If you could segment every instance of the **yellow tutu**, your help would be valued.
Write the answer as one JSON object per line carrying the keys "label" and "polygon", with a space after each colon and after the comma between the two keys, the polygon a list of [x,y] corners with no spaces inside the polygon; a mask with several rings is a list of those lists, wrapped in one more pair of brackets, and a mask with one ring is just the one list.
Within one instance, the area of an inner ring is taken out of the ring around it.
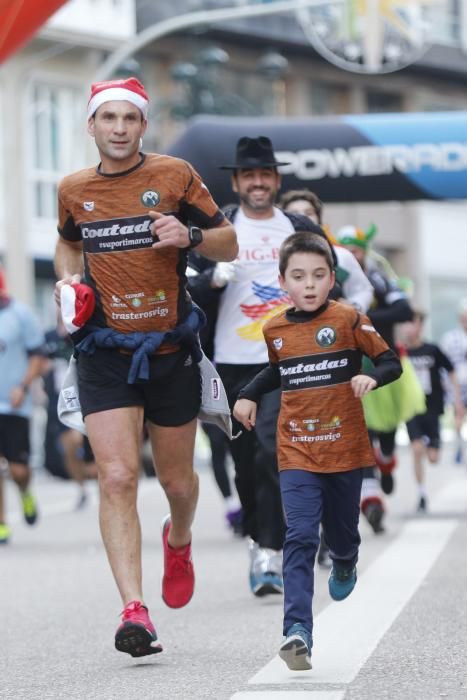
{"label": "yellow tutu", "polygon": [[[401,422],[406,422],[415,416],[426,412],[425,396],[414,369],[408,357],[402,355],[400,359],[403,371],[398,380],[370,392],[364,396],[362,400],[367,427],[378,432],[390,432],[396,429]],[[363,368],[368,367],[368,359],[364,358]]]}

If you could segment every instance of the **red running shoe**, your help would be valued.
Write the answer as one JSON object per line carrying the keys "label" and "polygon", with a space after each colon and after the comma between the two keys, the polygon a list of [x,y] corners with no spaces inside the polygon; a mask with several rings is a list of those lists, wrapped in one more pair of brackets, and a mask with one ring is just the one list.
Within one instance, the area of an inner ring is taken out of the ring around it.
{"label": "red running shoe", "polygon": [[382,501],[379,497],[371,497],[364,499],[361,503],[361,511],[369,523],[375,534],[379,534],[384,532],[383,520],[384,516],[384,509]]}
{"label": "red running shoe", "polygon": [[115,646],[117,650],[128,653],[134,657],[139,657],[162,652],[163,648],[157,638],[156,630],[150,619],[147,607],[143,605],[140,601],[131,601],[124,609],[122,615],[122,622],[117,631],[115,637]]}
{"label": "red running shoe", "polygon": [[375,447],[373,450],[376,463],[378,467],[383,474],[390,474],[395,468],[397,464],[397,459],[395,455],[392,455],[389,459],[388,457],[384,457],[379,447]]}
{"label": "red running shoe", "polygon": [[394,482],[393,471],[397,465],[397,460],[394,454],[387,461],[383,456],[379,448],[374,448],[374,455],[376,463],[381,473],[380,481],[382,490],[386,495],[390,495],[394,489]]}
{"label": "red running shoe", "polygon": [[194,590],[195,579],[191,553],[191,543],[179,548],[172,548],[168,542],[168,537],[171,525],[170,514],[163,520],[162,527],[162,537],[164,553],[164,573],[162,581],[162,597],[167,606],[173,608],[180,608],[186,605],[191,600]]}

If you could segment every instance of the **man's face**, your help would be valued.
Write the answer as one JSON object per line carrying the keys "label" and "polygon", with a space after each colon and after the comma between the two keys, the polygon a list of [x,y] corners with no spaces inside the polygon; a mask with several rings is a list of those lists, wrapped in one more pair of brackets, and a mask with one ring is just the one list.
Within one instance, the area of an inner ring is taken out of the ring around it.
{"label": "man's face", "polygon": [[459,316],[459,320],[462,327],[467,334],[467,311],[463,311]]}
{"label": "man's face", "polygon": [[94,116],[88,120],[88,131],[95,139],[96,145],[102,158],[122,164],[134,158],[138,154],[140,139],[146,131],[147,121],[143,119],[141,111],[129,101],[120,100],[106,102],[98,108]]}
{"label": "man's face", "polygon": [[242,204],[247,213],[258,214],[272,214],[272,209],[280,187],[281,179],[276,169],[272,168],[256,168],[252,169],[240,169],[235,172],[232,179],[232,185],[233,191],[237,193]]}

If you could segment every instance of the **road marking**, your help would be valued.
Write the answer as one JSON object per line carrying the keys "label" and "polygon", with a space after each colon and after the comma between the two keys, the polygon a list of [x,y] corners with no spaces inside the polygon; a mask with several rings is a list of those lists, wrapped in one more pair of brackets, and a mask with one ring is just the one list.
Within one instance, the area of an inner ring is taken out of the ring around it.
{"label": "road marking", "polygon": [[343,700],[346,691],[323,691],[317,690],[295,691],[286,690],[282,691],[278,690],[271,691],[266,691],[240,692],[232,696],[230,700],[271,700],[271,693],[273,693],[273,700]]}
{"label": "road marking", "polygon": [[467,501],[467,472],[463,480],[452,481],[444,487],[440,494],[428,500],[429,509],[427,515],[428,520],[431,514],[436,515],[442,514],[447,517],[460,517],[465,514]]}
{"label": "road marking", "polygon": [[[249,684],[344,684],[352,682],[375,648],[422,582],[458,525],[458,520],[454,518],[438,518],[431,520],[428,516],[408,522],[394,541],[368,568],[359,580],[353,594],[343,602],[332,603],[316,617],[314,631],[313,670],[299,673],[288,670],[282,660],[277,656],[249,680]],[[458,514],[464,513],[467,500],[467,479],[449,484],[433,501],[433,511],[447,515],[454,512]]]}

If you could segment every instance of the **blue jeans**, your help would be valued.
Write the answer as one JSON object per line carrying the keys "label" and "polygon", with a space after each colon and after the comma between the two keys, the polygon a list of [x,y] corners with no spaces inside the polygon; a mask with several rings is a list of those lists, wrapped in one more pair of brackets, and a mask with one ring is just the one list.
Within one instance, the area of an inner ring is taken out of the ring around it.
{"label": "blue jeans", "polygon": [[312,604],[314,589],[314,563],[320,540],[319,527],[322,522],[324,538],[330,550],[330,555],[335,565],[350,569],[356,564],[358,557],[358,549],[361,541],[358,529],[362,475],[362,469],[333,473],[319,473],[298,470],[284,470],[280,472],[280,485],[287,526],[283,555],[284,599],[284,636],[293,623],[301,623],[311,634],[313,625]]}

